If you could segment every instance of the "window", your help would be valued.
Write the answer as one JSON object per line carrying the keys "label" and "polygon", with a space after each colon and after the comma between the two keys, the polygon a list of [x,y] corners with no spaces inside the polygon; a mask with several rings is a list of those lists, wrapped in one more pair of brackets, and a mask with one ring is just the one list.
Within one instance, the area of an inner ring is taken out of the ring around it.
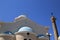
{"label": "window", "polygon": [[[28,39],[23,39],[26,40]],[[30,38],[29,40],[31,40]]]}
{"label": "window", "polygon": [[27,33],[28,36],[30,33]]}
{"label": "window", "polygon": [[28,39],[23,39],[26,40]]}
{"label": "window", "polygon": [[31,40],[30,38],[29,40]]}

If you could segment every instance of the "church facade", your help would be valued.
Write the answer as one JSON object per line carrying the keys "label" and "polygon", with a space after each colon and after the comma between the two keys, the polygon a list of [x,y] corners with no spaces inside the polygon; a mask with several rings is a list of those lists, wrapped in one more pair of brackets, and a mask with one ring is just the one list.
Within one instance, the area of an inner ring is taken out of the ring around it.
{"label": "church facade", "polygon": [[14,21],[12,22],[0,22],[0,40],[49,40],[49,36],[47,35],[48,31],[48,27],[46,26],[39,25],[26,17],[25,15],[21,15],[17,17],[16,17]]}

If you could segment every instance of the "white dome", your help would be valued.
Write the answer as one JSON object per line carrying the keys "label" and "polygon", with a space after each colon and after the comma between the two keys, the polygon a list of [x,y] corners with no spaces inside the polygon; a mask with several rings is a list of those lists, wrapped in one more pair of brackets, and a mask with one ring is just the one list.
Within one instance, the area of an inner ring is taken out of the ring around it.
{"label": "white dome", "polygon": [[17,16],[20,17],[27,17],[24,15],[19,15],[21,16]]}
{"label": "white dome", "polygon": [[22,17],[26,18],[26,15],[21,15],[17,17],[14,19],[18,19]]}
{"label": "white dome", "polygon": [[18,32],[22,32],[25,31],[29,32],[33,32],[33,30],[29,27],[23,27],[19,29]]}

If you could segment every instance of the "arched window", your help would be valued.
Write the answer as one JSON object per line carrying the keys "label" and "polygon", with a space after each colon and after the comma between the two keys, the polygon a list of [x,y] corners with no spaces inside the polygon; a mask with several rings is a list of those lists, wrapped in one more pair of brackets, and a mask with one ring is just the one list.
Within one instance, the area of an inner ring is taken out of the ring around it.
{"label": "arched window", "polygon": [[27,35],[31,34],[29,33],[28,31]]}
{"label": "arched window", "polygon": [[30,38],[29,40],[31,40]]}
{"label": "arched window", "polygon": [[26,40],[28,39],[23,39]]}

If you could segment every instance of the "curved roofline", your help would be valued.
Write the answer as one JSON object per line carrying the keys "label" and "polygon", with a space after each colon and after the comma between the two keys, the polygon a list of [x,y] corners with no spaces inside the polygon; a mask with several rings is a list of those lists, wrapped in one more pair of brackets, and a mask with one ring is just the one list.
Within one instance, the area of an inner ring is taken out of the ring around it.
{"label": "curved roofline", "polygon": [[23,26],[25,27],[21,27],[18,31],[19,32],[27,31],[28,32],[33,32],[33,31],[31,27]]}

